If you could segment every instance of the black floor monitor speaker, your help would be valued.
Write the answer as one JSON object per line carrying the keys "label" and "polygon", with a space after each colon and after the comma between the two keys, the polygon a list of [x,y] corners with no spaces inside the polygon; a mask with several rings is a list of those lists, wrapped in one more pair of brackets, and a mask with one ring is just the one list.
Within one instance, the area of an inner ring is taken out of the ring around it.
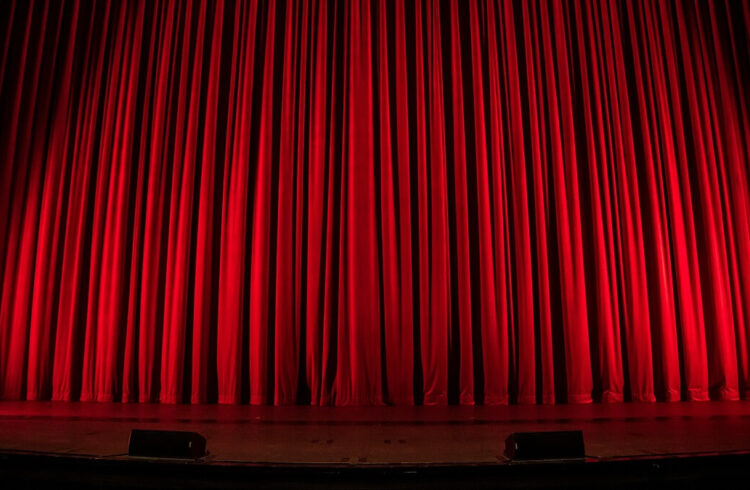
{"label": "black floor monitor speaker", "polygon": [[511,434],[506,440],[506,456],[514,461],[525,461],[559,459],[581,459],[585,457],[585,451],[582,431],[572,431],[526,432]]}
{"label": "black floor monitor speaker", "polygon": [[130,435],[128,452],[129,456],[191,459],[200,458],[206,454],[206,439],[196,432],[151,430],[132,430]]}

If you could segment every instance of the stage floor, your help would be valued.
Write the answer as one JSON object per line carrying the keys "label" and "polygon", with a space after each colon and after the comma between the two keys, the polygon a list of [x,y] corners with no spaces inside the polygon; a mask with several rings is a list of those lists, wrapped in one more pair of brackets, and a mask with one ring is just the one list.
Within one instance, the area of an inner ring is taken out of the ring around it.
{"label": "stage floor", "polygon": [[0,402],[0,452],[27,452],[126,460],[129,431],[134,428],[196,431],[206,436],[208,453],[203,463],[350,465],[459,464],[505,464],[504,441],[511,432],[580,429],[584,434],[587,458],[596,460],[718,453],[723,454],[750,451],[750,402],[709,402],[636,404],[474,407],[381,407],[377,408],[287,407],[40,402]]}

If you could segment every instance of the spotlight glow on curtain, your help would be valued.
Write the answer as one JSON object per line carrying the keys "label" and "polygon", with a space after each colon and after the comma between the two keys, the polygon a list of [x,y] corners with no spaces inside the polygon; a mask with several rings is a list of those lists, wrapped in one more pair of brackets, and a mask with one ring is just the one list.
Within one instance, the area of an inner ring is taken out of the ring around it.
{"label": "spotlight glow on curtain", "polygon": [[159,1],[9,0],[0,3],[0,397],[8,399],[254,403],[373,404],[505,403],[735,399],[750,394],[750,117],[750,3],[746,0],[537,1],[431,0]]}

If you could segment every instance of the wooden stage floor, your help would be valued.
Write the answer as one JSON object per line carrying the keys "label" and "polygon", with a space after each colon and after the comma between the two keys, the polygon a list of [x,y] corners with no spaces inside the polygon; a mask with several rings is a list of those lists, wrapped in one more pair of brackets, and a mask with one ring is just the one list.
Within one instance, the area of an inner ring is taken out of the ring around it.
{"label": "wooden stage floor", "polygon": [[682,455],[743,453],[750,450],[750,402],[715,402],[487,407],[483,406],[343,408],[325,407],[258,407],[246,406],[39,402],[0,402],[0,453],[35,453],[126,460],[129,431],[134,428],[195,431],[205,435],[209,454],[202,463],[362,466],[424,464],[460,464],[501,465],[509,463],[503,453],[505,439],[511,432],[580,429],[584,434],[587,459],[597,461]]}

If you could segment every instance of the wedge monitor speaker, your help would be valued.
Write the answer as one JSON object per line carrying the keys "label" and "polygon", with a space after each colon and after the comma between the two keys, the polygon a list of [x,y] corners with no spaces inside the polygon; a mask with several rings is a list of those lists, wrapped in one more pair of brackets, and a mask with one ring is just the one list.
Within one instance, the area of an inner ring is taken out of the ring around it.
{"label": "wedge monitor speaker", "polygon": [[130,435],[128,452],[128,456],[186,459],[196,459],[202,457],[206,454],[206,439],[196,432],[180,431],[146,430],[132,430]]}
{"label": "wedge monitor speaker", "polygon": [[585,453],[582,430],[572,431],[530,432],[513,433],[506,440],[506,456],[514,461],[527,461],[584,459]]}

